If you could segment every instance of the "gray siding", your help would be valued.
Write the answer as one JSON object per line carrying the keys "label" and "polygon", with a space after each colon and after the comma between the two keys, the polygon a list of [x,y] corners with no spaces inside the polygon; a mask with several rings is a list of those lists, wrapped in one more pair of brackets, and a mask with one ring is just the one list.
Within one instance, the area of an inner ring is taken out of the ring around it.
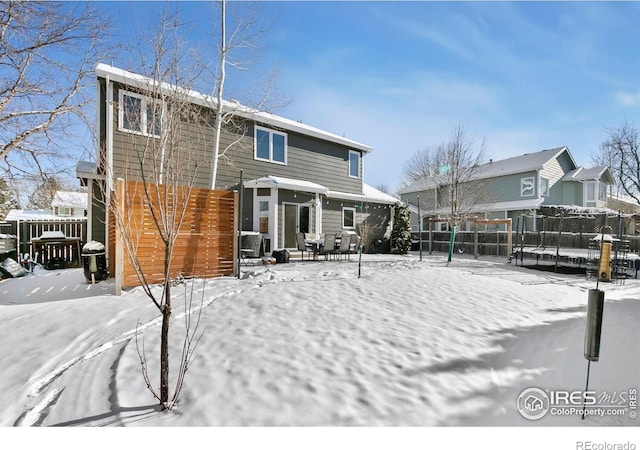
{"label": "gray siding", "polygon": [[[228,189],[238,183],[240,169],[244,169],[244,176],[246,180],[259,178],[269,175],[310,181],[325,186],[331,190],[362,195],[362,178],[350,178],[348,173],[349,165],[348,157],[350,148],[294,133],[287,133],[287,165],[258,160],[254,159],[254,128],[252,124],[248,124],[244,135],[239,139],[231,133],[227,132],[223,137],[223,147],[235,143],[227,152],[226,157],[220,159],[219,173],[217,179],[217,188],[222,189]],[[362,167],[362,153],[359,161]]]}
{"label": "gray siding", "polygon": [[[487,180],[487,190],[491,193],[492,201],[499,202],[524,200],[537,197],[536,193],[538,192],[538,179],[536,171],[530,171],[516,174],[508,175]],[[534,177],[535,186],[534,189],[534,196],[521,197],[521,180],[528,177]]]}
{"label": "gray siding", "polygon": [[570,170],[571,163],[568,154],[564,151],[558,158],[554,158],[546,164],[540,172],[540,177],[545,178],[549,180],[549,196],[545,198],[543,204],[562,204],[564,200],[563,197],[563,182],[559,180]]}
{"label": "gray siding", "polygon": [[[294,133],[287,132],[287,165],[255,160],[254,155],[254,125],[244,121],[234,128],[230,126],[221,134],[221,151],[225,154],[218,159],[217,189],[237,189],[240,181],[240,169],[244,171],[244,181],[270,175],[315,182],[335,191],[357,194],[362,194],[362,178],[349,178],[349,147]],[[195,174],[195,187],[210,187],[214,134],[212,112],[195,106],[187,117],[180,121],[175,138],[181,153],[182,167],[189,176]],[[153,174],[154,154],[159,155],[161,151],[159,138],[143,136],[118,129],[118,116],[119,85],[114,87],[113,129],[113,176],[140,179],[143,170],[148,178]],[[360,172],[362,175],[363,155],[360,151]]]}
{"label": "gray siding", "polygon": [[583,187],[582,183],[570,181],[566,181],[561,183],[563,186],[563,191],[562,204],[582,206],[583,202]]}

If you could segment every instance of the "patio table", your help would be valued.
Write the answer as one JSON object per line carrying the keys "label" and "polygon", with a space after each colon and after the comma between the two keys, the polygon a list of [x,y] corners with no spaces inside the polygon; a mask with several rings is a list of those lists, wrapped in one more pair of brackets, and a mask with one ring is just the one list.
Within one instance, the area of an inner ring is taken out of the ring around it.
{"label": "patio table", "polygon": [[304,239],[305,246],[306,245],[311,245],[313,253],[313,259],[317,261],[317,256],[320,250],[320,247],[324,245],[324,239]]}

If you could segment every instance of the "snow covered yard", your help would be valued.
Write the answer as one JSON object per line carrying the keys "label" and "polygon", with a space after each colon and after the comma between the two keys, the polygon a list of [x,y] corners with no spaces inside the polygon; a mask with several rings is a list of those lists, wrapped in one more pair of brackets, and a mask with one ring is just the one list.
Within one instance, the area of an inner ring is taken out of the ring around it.
{"label": "snow covered yard", "polygon": [[[57,425],[206,426],[305,426],[560,425],[565,426],[638,425],[640,420],[626,416],[604,417],[549,416],[534,422],[523,418],[516,409],[516,399],[524,388],[584,390],[587,361],[582,357],[587,290],[596,286],[580,277],[536,272],[505,264],[503,259],[487,260],[457,259],[448,267],[443,256],[431,256],[420,262],[416,256],[364,255],[363,278],[357,279],[357,262],[294,262],[287,265],[244,267],[242,280],[227,278],[195,282],[196,302],[204,299],[200,328],[204,332],[194,364],[188,373],[179,407],[171,413],[159,412],[141,377],[135,337],[137,322],[141,326],[153,383],[158,380],[159,316],[139,288],[118,297],[109,295],[34,304],[0,305],[0,325],[4,342],[0,349],[3,370],[0,374],[0,425],[45,426]],[[599,284],[607,292],[600,361],[592,364],[590,388],[597,391],[618,392],[640,387],[638,324],[640,316],[640,281],[628,279],[624,285]],[[182,308],[176,307],[173,316],[173,355],[177,360],[183,331]]]}

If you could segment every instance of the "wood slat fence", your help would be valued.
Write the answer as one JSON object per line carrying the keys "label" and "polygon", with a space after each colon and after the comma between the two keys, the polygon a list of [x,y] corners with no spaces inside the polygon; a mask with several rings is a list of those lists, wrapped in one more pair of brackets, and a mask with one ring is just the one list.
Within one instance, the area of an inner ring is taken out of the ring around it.
{"label": "wood slat fence", "polygon": [[164,281],[165,246],[152,216],[152,208],[158,209],[175,201],[176,205],[186,204],[183,222],[179,227],[170,265],[170,279],[178,276],[207,278],[231,275],[237,270],[237,212],[238,196],[237,192],[193,188],[188,196],[185,190],[175,190],[163,185],[146,184],[151,195],[145,195],[144,183],[119,179],[116,184],[115,203],[111,214],[114,233],[111,249],[116,258],[113,262],[116,280],[116,292],[120,287],[131,287],[142,285],[126,248],[132,249],[142,270],[146,282],[150,284]]}

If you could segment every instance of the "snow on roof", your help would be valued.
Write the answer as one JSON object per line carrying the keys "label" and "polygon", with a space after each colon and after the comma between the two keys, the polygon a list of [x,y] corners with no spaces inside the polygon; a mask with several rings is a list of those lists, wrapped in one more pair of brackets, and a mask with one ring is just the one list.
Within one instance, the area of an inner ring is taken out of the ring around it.
{"label": "snow on roof", "polygon": [[358,194],[348,193],[337,191],[331,191],[326,187],[319,184],[307,181],[275,176],[270,175],[253,180],[244,181],[244,187],[249,188],[269,188],[274,187],[297,191],[323,194],[331,198],[387,204],[395,204],[401,201],[364,183],[363,184],[363,194]]}
{"label": "snow on roof", "polygon": [[79,192],[57,191],[55,194],[51,204],[52,207],[66,207],[87,209],[88,205],[88,194]]}
{"label": "snow on roof", "polygon": [[86,217],[62,217],[53,215],[49,210],[34,210],[12,209],[7,214],[4,220],[8,222],[11,221],[59,221],[70,220],[68,221],[86,220]]}
{"label": "snow on roof", "polygon": [[[472,178],[475,179],[484,179],[542,169],[544,165],[561,154],[566,151],[569,155],[574,166],[576,165],[569,152],[568,148],[565,146],[522,155],[501,160],[495,161],[491,161],[480,166]],[[400,193],[411,193],[433,188],[440,184],[437,177],[430,177],[430,178],[418,180],[400,191]]]}
{"label": "snow on roof", "polygon": [[354,194],[335,191],[329,191],[327,196],[330,198],[335,198],[349,200],[393,205],[401,202],[400,200],[385,193],[363,182],[363,194]]}
{"label": "snow on roof", "polygon": [[[239,116],[250,119],[257,122],[314,137],[366,152],[370,152],[373,149],[369,146],[317,128],[296,121],[241,105],[236,102],[223,101],[223,107],[228,111],[232,111]],[[96,75],[124,84],[142,89],[146,89],[155,84],[160,84],[160,89],[170,94],[177,91],[188,96],[193,103],[211,108],[218,102],[215,98],[192,90],[182,89],[167,83],[159,83],[148,77],[101,63],[96,66]]]}
{"label": "snow on roof", "polygon": [[253,180],[245,181],[244,186],[248,188],[259,188],[264,187],[269,188],[274,187],[298,191],[324,194],[326,195],[328,191],[328,188],[312,182],[307,181],[274,176],[269,176],[260,178]]}

